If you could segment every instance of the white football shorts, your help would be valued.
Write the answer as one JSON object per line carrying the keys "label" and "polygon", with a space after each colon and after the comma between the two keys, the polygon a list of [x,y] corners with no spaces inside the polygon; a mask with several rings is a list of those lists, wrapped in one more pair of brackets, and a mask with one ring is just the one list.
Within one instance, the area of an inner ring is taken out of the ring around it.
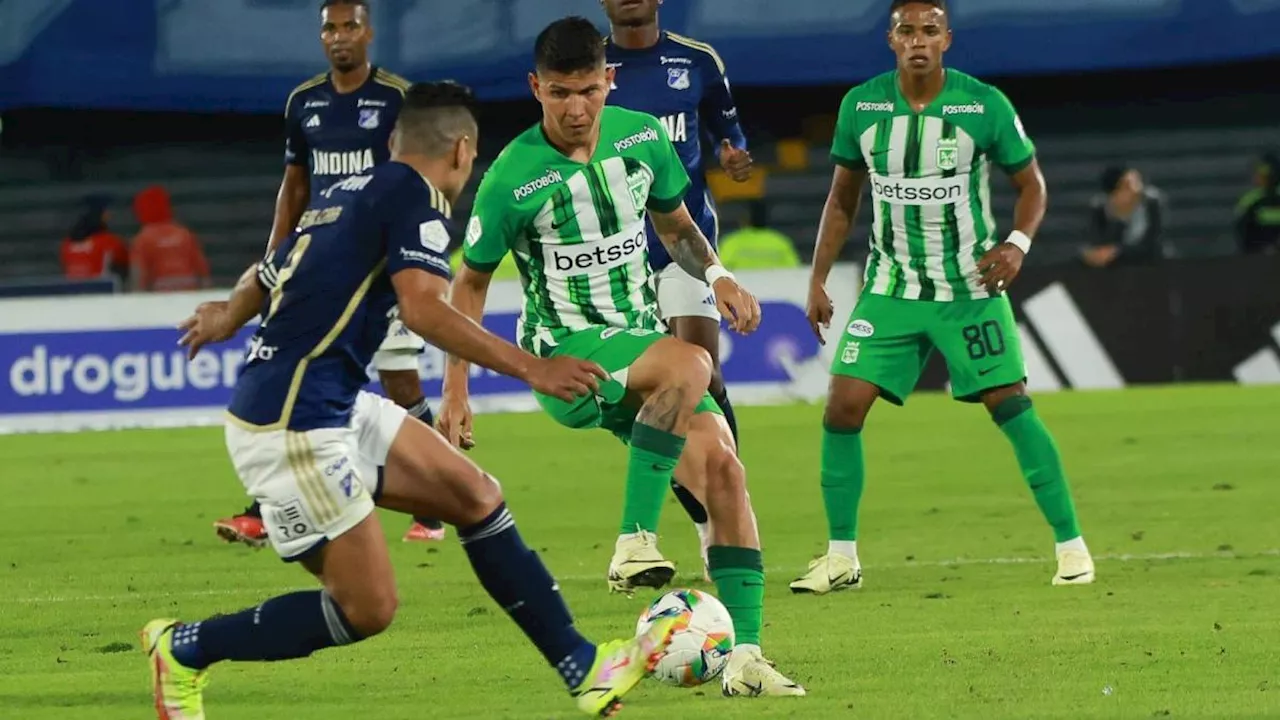
{"label": "white football shorts", "polygon": [[419,371],[419,358],[426,346],[425,340],[411,331],[398,319],[394,319],[390,322],[386,337],[373,356],[373,367],[379,371]]}
{"label": "white football shorts", "polygon": [[703,317],[718,321],[722,319],[715,303],[714,293],[706,283],[691,276],[676,263],[673,262],[656,274],[655,279],[659,312],[664,321],[678,317]]}
{"label": "white football shorts", "polygon": [[391,446],[408,412],[386,398],[363,391],[358,394],[350,421],[346,427],[299,431],[252,432],[230,421],[225,424],[225,439],[234,467],[248,494],[261,504],[263,521],[272,547],[286,561],[297,561],[356,526],[373,512],[379,468],[384,465]]}

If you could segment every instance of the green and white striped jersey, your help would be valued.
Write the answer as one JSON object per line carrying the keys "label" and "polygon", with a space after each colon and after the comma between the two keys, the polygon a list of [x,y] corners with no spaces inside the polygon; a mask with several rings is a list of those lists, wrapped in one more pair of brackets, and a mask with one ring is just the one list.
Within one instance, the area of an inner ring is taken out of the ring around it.
{"label": "green and white striped jersey", "polygon": [[850,90],[841,103],[831,155],[834,162],[851,169],[867,171],[874,213],[864,285],[871,293],[899,298],[938,301],[990,297],[978,280],[977,260],[998,242],[989,184],[992,163],[1012,175],[1032,163],[1036,151],[1008,98],[996,88],[963,73],[948,68],[942,92],[930,105],[917,114],[900,92],[897,71],[882,74]]}
{"label": "green and white striped jersey", "polygon": [[641,329],[661,329],[648,259],[645,225],[646,208],[666,213],[679,207],[691,182],[662,124],[654,116],[608,105],[601,110],[599,143],[588,165],[570,159],[549,144],[540,124],[525,131],[502,151],[482,179],[466,233],[463,260],[474,269],[491,273],[510,250],[514,255],[526,296],[517,330],[519,344],[528,351],[544,354],[565,335],[595,326]]}

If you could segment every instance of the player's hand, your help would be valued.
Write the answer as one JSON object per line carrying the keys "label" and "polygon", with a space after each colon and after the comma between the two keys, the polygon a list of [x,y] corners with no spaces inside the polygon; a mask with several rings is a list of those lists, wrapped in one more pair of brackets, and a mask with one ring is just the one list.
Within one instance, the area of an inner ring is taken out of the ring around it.
{"label": "player's hand", "polygon": [[721,144],[719,158],[722,169],[736,182],[744,182],[751,177],[753,162],[751,155],[748,151],[734,147],[728,139],[724,139]]}
{"label": "player's hand", "polygon": [[1025,256],[1022,250],[1010,242],[1001,242],[985,253],[978,261],[977,268],[980,274],[980,281],[991,293],[1000,293],[1007,289],[1019,273]]}
{"label": "player's hand", "polygon": [[177,328],[185,332],[178,342],[180,346],[188,347],[187,358],[193,359],[200,349],[207,344],[225,341],[231,338],[235,332],[228,313],[228,303],[224,301],[214,301],[200,304],[192,315],[178,324]]}
{"label": "player's hand", "polygon": [[811,282],[807,303],[806,312],[811,328],[821,345],[825,345],[823,330],[830,328],[831,320],[834,314],[834,306],[822,283]]}
{"label": "player's hand", "polygon": [[566,402],[572,402],[577,398],[594,394],[598,388],[600,380],[606,380],[611,376],[597,363],[566,356],[536,360],[529,372],[526,381],[533,390],[557,398]]}
{"label": "player's hand", "polygon": [[473,434],[473,417],[468,398],[454,393],[446,393],[438,409],[435,422],[436,429],[447,439],[450,444],[463,450],[471,450],[475,445]]}
{"label": "player's hand", "polygon": [[712,286],[717,308],[733,330],[744,335],[753,332],[758,328],[761,318],[761,309],[756,298],[731,277],[720,277]]}

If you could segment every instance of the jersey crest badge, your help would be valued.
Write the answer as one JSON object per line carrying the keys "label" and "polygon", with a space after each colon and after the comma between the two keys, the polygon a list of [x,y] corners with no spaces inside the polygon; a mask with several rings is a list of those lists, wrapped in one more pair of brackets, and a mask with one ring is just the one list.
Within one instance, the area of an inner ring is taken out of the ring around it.
{"label": "jersey crest badge", "polygon": [[380,110],[366,108],[360,110],[358,123],[361,128],[368,130],[372,130],[378,128],[380,123]]}
{"label": "jersey crest badge", "polygon": [[647,204],[652,181],[652,177],[648,170],[642,166],[627,176],[627,184],[635,206],[642,215]]}
{"label": "jersey crest badge", "polygon": [[956,170],[958,163],[958,141],[954,138],[939,138],[936,151],[936,166],[942,170]]}
{"label": "jersey crest badge", "polygon": [[667,83],[670,88],[677,90],[687,90],[690,86],[689,68],[677,67],[668,68],[668,74]]}

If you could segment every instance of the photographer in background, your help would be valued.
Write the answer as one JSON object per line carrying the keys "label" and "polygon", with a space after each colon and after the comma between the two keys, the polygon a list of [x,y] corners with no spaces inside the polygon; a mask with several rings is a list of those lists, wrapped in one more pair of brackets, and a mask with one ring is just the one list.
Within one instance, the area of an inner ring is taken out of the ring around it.
{"label": "photographer in background", "polygon": [[1126,165],[1114,165],[1106,169],[1101,176],[1102,193],[1094,197],[1091,203],[1091,221],[1092,239],[1091,246],[1082,251],[1082,259],[1088,266],[1101,268],[1117,264],[1128,265],[1152,263],[1163,258],[1164,252],[1161,237],[1166,212],[1163,194],[1153,186],[1146,184],[1138,170]]}

